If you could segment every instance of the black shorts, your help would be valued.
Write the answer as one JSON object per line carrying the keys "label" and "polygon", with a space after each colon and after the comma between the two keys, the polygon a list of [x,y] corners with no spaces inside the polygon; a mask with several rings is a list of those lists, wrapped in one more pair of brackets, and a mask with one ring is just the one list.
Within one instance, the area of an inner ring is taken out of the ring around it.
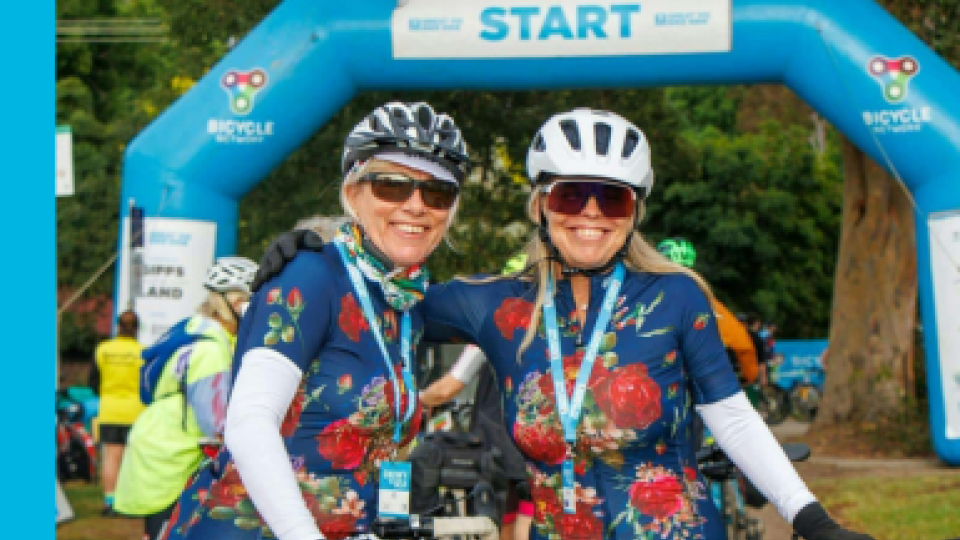
{"label": "black shorts", "polygon": [[131,428],[131,424],[101,424],[99,427],[99,438],[101,443],[108,444],[118,444],[125,445]]}

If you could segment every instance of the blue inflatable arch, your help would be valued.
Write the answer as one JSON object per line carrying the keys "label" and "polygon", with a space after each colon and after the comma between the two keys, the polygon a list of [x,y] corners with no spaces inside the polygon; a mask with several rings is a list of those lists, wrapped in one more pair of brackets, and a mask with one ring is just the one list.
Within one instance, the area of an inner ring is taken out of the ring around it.
{"label": "blue inflatable arch", "polygon": [[959,74],[872,0],[553,0],[365,0],[361,2],[285,0],[196,85],[130,143],[125,156],[121,217],[130,215],[126,202],[132,198],[150,215],[186,219],[216,222],[216,256],[234,253],[239,200],[362,89],[512,89],[778,83],[788,86],[876,161],[905,182],[915,199],[919,281],[933,437],[937,454],[951,465],[960,465],[960,293],[955,254],[947,269],[952,292],[937,284],[938,249],[955,249],[938,240],[932,250],[930,233],[952,226],[953,247],[960,245],[960,228],[950,214],[960,211],[960,79]]}

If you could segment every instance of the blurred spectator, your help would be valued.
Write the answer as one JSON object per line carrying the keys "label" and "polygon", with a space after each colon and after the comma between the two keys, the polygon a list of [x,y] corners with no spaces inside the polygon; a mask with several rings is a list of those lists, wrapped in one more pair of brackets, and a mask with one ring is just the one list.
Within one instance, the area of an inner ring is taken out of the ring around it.
{"label": "blurred spectator", "polygon": [[115,504],[116,511],[125,516],[144,516],[145,540],[157,540],[187,481],[202,461],[207,449],[216,450],[225,418],[227,398],[230,392],[232,359],[237,330],[251,295],[249,288],[257,269],[256,263],[243,257],[219,257],[208,270],[203,285],[209,293],[194,314],[178,324],[142,354],[148,359],[161,362],[162,371],[151,391],[152,401],[133,426],[118,475]]}
{"label": "blurred spectator", "polygon": [[89,385],[99,396],[98,432],[103,454],[101,478],[104,492],[103,515],[115,515],[113,508],[114,491],[118,472],[131,425],[144,408],[139,396],[139,376],[142,363],[141,352],[143,347],[137,340],[139,320],[135,312],[127,310],[118,317],[116,337],[100,342],[95,351],[95,356],[89,377]]}
{"label": "blurred spectator", "polygon": [[755,313],[748,313],[745,320],[748,332],[752,341],[757,354],[758,361],[761,367],[760,372],[760,382],[762,386],[768,384],[768,362],[769,358],[764,340],[761,336],[760,333],[763,328],[762,322],[759,316]]}

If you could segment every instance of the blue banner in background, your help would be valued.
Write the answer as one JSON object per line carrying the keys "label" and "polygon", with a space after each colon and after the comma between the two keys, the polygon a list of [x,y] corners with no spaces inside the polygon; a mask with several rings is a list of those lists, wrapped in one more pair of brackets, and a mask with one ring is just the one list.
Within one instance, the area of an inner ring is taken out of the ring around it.
{"label": "blue banner in background", "polygon": [[774,354],[782,354],[784,357],[784,363],[788,361],[792,364],[798,366],[821,366],[821,357],[826,350],[829,342],[825,339],[819,339],[817,340],[777,340],[774,347]]}
{"label": "blue banner in background", "polygon": [[774,359],[771,365],[771,377],[776,385],[788,391],[798,384],[807,383],[822,389],[825,377],[825,373],[822,358],[827,349],[828,343],[826,339],[820,340],[777,340],[774,347]]}

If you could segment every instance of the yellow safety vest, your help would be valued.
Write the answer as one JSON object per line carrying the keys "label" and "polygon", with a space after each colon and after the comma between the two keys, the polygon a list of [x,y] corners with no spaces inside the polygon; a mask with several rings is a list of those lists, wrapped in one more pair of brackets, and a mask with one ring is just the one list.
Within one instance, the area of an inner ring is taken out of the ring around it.
{"label": "yellow safety vest", "polygon": [[187,331],[200,333],[208,338],[183,347],[174,353],[174,360],[168,361],[158,381],[156,395],[162,397],[150,404],[133,425],[118,476],[113,507],[120,513],[137,516],[157,513],[167,508],[179,497],[189,477],[193,474],[203,458],[199,443],[204,436],[196,421],[193,410],[188,407],[185,415],[186,399],[179,391],[180,384],[175,372],[178,356],[188,347],[192,347],[187,368],[186,386],[221,372],[229,377],[235,338],[216,322],[196,314],[187,325]]}
{"label": "yellow safety vest", "polygon": [[143,361],[141,357],[143,346],[133,338],[120,336],[103,342],[97,346],[94,357],[100,374],[100,389],[95,389],[99,395],[99,408],[97,420],[98,424],[132,424],[144,407],[139,396],[139,375]]}

